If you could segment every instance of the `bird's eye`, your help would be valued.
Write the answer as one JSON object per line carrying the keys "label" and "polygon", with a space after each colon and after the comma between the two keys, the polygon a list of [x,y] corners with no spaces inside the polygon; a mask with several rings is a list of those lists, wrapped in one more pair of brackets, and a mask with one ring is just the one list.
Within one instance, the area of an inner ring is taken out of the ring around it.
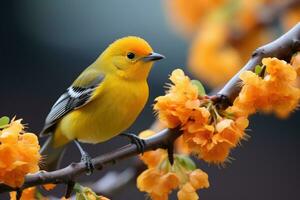
{"label": "bird's eye", "polygon": [[134,53],[130,52],[127,54],[127,58],[132,59],[134,59],[135,55]]}

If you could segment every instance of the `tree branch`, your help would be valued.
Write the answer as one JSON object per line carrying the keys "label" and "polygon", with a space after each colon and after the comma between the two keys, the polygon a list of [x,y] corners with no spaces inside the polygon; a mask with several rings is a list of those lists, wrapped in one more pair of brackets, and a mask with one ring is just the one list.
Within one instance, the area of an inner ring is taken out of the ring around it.
{"label": "tree branch", "polygon": [[234,100],[238,95],[241,89],[240,79],[239,77],[242,72],[248,70],[253,71],[256,65],[260,65],[263,58],[268,57],[274,57],[288,61],[290,61],[291,57],[296,51],[300,51],[300,23],[299,23],[286,33],[279,38],[272,42],[255,50],[251,58],[241,70],[218,92],[219,96],[228,98],[229,102],[233,103]]}
{"label": "tree branch", "polygon": [[[23,189],[37,185],[41,185],[49,183],[53,183],[57,184],[62,183],[67,184],[81,174],[85,172],[85,165],[82,161],[78,163],[73,163],[66,167],[55,171],[50,172],[42,171],[32,174],[26,176],[25,181],[21,188],[12,188],[4,184],[0,184],[0,193]],[[118,161],[139,154],[137,147],[133,144],[129,144],[121,148],[94,158],[92,161],[96,169],[100,170],[107,165],[114,164]],[[151,137],[145,139],[145,151],[149,151],[154,150],[158,148],[167,148],[171,142],[172,143],[181,135],[181,131],[177,129],[165,129]]]}
{"label": "tree branch", "polygon": [[[300,23],[299,23],[288,32],[273,42],[257,49],[253,54],[251,58],[248,62],[220,91],[215,98],[215,102],[221,106],[227,103],[229,99],[231,103],[236,98],[241,88],[241,84],[239,84],[240,79],[239,78],[240,73],[246,70],[253,70],[258,63],[259,65],[264,57],[275,57],[289,61],[291,57],[296,51],[300,51]],[[0,183],[0,193],[16,190],[22,190],[29,187],[50,183],[54,183],[56,184],[61,183],[68,184],[81,174],[85,172],[85,164],[80,162],[78,163],[73,163],[66,167],[52,172],[41,171],[37,173],[28,175],[25,178],[25,182],[21,188],[12,188],[6,185]],[[139,154],[137,147],[131,144],[97,157],[92,160],[96,169],[100,170],[107,165],[116,163],[116,162]],[[145,151],[154,150],[158,148],[163,148],[167,149],[171,143],[172,143],[181,135],[181,131],[178,129],[165,129],[150,138],[145,139]]]}

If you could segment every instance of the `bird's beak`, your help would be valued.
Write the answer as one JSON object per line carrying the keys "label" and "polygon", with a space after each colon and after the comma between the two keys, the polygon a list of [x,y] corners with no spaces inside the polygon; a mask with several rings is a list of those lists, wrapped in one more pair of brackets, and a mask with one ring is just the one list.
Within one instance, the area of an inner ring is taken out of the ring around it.
{"label": "bird's beak", "polygon": [[147,56],[142,59],[146,62],[153,61],[155,61],[160,60],[165,58],[166,57],[162,55],[154,52],[151,53]]}

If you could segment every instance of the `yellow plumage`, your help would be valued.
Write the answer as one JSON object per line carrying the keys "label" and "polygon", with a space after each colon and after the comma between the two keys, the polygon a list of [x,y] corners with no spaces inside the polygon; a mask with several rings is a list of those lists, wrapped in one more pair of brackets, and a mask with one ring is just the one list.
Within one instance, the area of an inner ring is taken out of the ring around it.
{"label": "yellow plumage", "polygon": [[163,58],[161,55],[154,53],[149,44],[144,40],[140,38],[131,36],[120,39],[111,44],[99,57],[94,63],[85,70],[82,73],[74,82],[71,87],[76,88],[69,92],[72,97],[80,96],[82,88],[87,88],[95,82],[99,76],[102,77],[101,81],[93,91],[86,103],[67,112],[58,119],[60,102],[51,109],[57,109],[56,113],[48,115],[53,115],[46,122],[44,132],[51,132],[54,134],[53,147],[60,147],[72,140],[77,139],[82,142],[93,143],[97,143],[105,141],[119,134],[127,129],[136,119],[147,102],[149,91],[147,82],[147,78],[154,61]]}
{"label": "yellow plumage", "polygon": [[91,143],[98,143],[109,139],[127,129],[135,120],[143,108],[148,98],[148,86],[146,81],[137,81],[133,82],[125,80],[116,76],[112,76],[107,78],[96,91],[92,101],[83,107],[68,114],[60,121],[56,130],[55,135],[63,134],[67,139],[66,141],[62,140],[55,140],[55,145],[63,145],[60,144],[76,138],[80,141]]}

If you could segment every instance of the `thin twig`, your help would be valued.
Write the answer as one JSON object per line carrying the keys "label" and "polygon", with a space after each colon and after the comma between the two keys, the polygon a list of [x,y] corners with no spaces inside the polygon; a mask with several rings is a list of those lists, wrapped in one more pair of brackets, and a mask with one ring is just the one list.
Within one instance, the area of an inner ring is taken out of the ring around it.
{"label": "thin twig", "polygon": [[[21,188],[18,189],[24,189],[29,187],[51,183],[57,184],[61,183],[68,184],[68,182],[73,180],[80,175],[85,172],[85,163],[81,162],[77,163],[73,163],[66,167],[52,172],[41,171],[37,173],[28,175],[26,176],[25,181]],[[93,163],[96,169],[100,170],[107,165],[116,163],[116,162],[135,155],[139,154],[137,147],[133,144],[129,144],[121,148],[97,157],[92,160]],[[181,135],[181,131],[177,129],[165,129],[160,132],[149,138],[145,139],[145,151],[153,150],[159,148],[167,148],[169,143],[173,141],[173,142]],[[0,184],[0,193],[17,190],[16,188],[12,188],[4,184]]]}

